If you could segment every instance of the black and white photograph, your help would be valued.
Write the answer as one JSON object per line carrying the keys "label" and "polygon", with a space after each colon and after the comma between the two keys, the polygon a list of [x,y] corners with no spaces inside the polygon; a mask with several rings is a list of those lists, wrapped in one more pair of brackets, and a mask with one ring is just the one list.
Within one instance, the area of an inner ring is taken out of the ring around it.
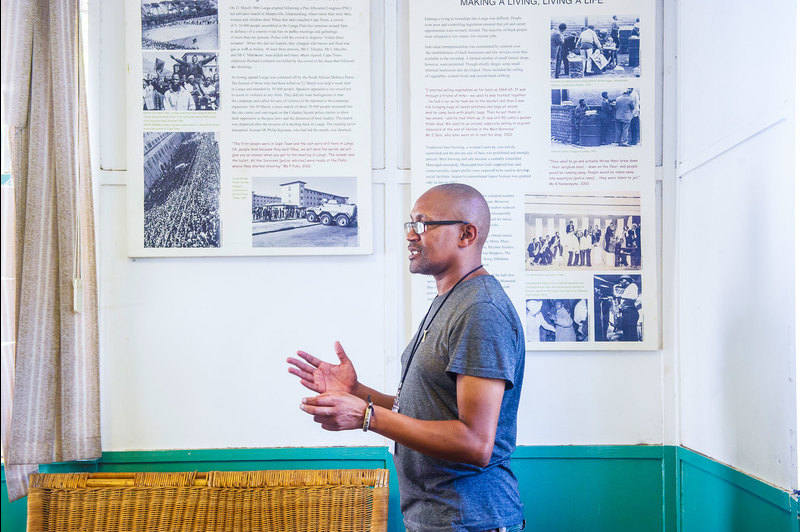
{"label": "black and white photograph", "polygon": [[356,247],[359,242],[357,196],[357,177],[312,177],[300,179],[291,179],[276,177],[254,177],[252,181],[252,247]]}
{"label": "black and white photograph", "polygon": [[526,271],[553,271],[642,270],[642,252],[641,233],[642,229],[641,200],[639,193],[631,192],[599,192],[592,194],[572,194],[526,195],[525,218],[525,230],[526,246],[524,256]]}
{"label": "black and white photograph", "polygon": [[219,29],[217,0],[166,0],[157,2],[141,1],[142,48],[164,50],[181,49],[200,50],[198,49],[215,50],[219,48]]}
{"label": "black and white photograph", "polygon": [[550,57],[551,78],[583,78],[594,77],[599,78],[640,77],[640,23],[638,17],[621,15],[605,16],[568,16],[552,19],[550,27],[551,44]]}
{"label": "black and white photograph", "polygon": [[625,275],[594,275],[594,326],[595,342],[641,342],[643,338],[643,317],[641,300],[642,292],[642,284],[641,275],[635,274]]}
{"label": "black and white photograph", "polygon": [[143,97],[142,110],[147,111],[217,111],[220,107],[220,83],[218,69],[218,52],[177,52],[143,51],[142,84]]}
{"label": "black and white photograph", "polygon": [[216,248],[220,246],[220,220],[219,209],[220,187],[220,155],[217,132],[144,132],[144,248]]}
{"label": "black and white photograph", "polygon": [[582,342],[589,341],[589,322],[588,299],[526,299],[526,343],[551,342]]}
{"label": "black and white photograph", "polygon": [[639,90],[631,87],[602,90],[581,88],[551,90],[551,141],[553,147],[567,147],[576,149],[620,147],[620,148],[637,146],[641,144],[640,99]]}

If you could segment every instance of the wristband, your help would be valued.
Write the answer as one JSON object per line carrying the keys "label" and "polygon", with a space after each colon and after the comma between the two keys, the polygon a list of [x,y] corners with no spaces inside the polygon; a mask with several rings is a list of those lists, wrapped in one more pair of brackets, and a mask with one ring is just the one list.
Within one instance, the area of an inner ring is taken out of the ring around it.
{"label": "wristband", "polygon": [[374,413],[374,408],[373,403],[371,400],[371,395],[367,395],[367,407],[365,411],[364,418],[362,426],[362,430],[366,433],[369,429],[371,418]]}

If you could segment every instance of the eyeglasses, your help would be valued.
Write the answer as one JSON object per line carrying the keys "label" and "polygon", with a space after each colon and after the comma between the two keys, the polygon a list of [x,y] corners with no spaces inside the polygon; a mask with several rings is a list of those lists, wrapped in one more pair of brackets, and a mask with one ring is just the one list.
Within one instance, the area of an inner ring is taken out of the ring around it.
{"label": "eyeglasses", "polygon": [[420,235],[426,231],[427,226],[449,225],[460,224],[470,224],[466,221],[447,220],[443,221],[426,221],[404,222],[404,234],[408,234],[413,229],[416,234]]}

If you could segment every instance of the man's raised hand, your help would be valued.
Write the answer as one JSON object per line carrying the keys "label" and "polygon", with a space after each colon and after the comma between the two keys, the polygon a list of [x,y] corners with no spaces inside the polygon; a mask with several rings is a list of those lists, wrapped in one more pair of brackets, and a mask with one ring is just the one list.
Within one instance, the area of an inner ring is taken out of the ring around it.
{"label": "man's raised hand", "polygon": [[304,351],[296,351],[300,359],[292,357],[287,358],[288,368],[289,373],[297,376],[305,387],[320,394],[340,391],[353,394],[358,383],[356,372],[350,360],[347,356],[338,340],[334,345],[334,349],[339,360],[339,364],[335,365],[325,362]]}

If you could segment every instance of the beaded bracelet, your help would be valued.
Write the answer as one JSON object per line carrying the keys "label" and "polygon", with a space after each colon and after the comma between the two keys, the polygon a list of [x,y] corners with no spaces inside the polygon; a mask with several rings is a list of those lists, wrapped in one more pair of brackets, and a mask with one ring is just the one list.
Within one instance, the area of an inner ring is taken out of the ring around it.
{"label": "beaded bracelet", "polygon": [[367,401],[368,405],[365,411],[364,418],[362,426],[362,430],[366,433],[369,429],[371,418],[374,413],[374,408],[373,403],[371,400],[371,395],[367,395]]}

